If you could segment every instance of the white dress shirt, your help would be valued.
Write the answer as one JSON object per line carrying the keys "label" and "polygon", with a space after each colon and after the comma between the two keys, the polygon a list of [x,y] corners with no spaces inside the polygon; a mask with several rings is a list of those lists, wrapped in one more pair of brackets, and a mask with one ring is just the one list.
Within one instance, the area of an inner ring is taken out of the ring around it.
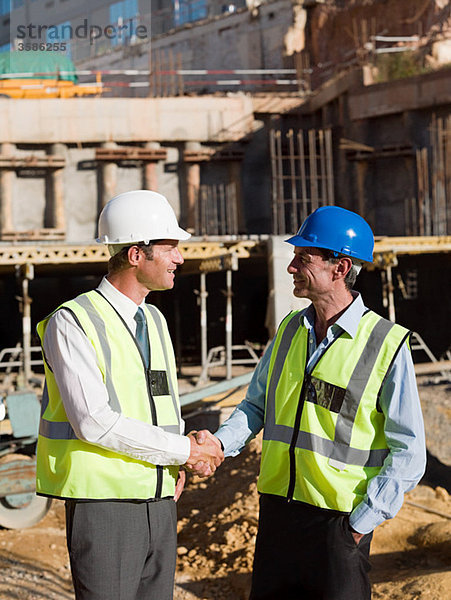
{"label": "white dress shirt", "polygon": [[[158,427],[127,417],[112,410],[109,404],[107,390],[103,382],[94,348],[69,311],[60,309],[49,321],[44,340],[45,357],[54,374],[68,419],[78,438],[86,442],[157,465],[176,465],[186,463],[190,453],[190,440],[184,435],[184,424],[182,420],[180,435],[169,433]],[[107,279],[103,278],[98,289],[113,306],[124,320],[133,334],[136,330],[136,322],[134,316],[138,308],[136,303],[116,289]]]}

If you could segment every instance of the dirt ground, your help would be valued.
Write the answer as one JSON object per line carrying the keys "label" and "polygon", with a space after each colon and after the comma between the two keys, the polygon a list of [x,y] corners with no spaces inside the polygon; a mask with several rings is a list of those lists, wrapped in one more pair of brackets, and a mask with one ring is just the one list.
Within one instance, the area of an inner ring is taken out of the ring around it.
{"label": "dirt ground", "polygon": [[[451,445],[451,383],[444,381],[422,379],[420,392],[425,420],[429,455],[429,466],[421,485],[407,495],[404,505],[396,518],[385,523],[376,530],[372,547],[372,568],[371,575],[374,600],[445,600],[450,597],[451,583],[451,490]],[[247,598],[258,517],[258,498],[256,490],[260,445],[258,438],[239,457],[227,460],[214,477],[203,481],[191,477],[179,504],[179,537],[175,600],[238,600]],[[0,600],[68,600],[74,598],[65,543],[64,508],[62,502],[54,502],[49,514],[37,525],[27,530],[0,530]]]}

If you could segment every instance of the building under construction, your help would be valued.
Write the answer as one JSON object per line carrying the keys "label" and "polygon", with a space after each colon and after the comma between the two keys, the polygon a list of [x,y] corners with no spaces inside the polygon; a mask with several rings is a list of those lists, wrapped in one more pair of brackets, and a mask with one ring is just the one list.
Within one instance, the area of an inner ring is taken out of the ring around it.
{"label": "building under construction", "polygon": [[[356,285],[372,308],[416,332],[419,362],[449,356],[449,327],[436,326],[447,322],[451,292],[451,80],[443,56],[449,42],[450,21],[449,6],[441,2],[302,2],[276,0],[240,4],[223,12],[189,13],[197,18],[162,27],[151,43],[131,42],[75,63],[87,77],[91,69],[104,70],[103,79],[115,97],[2,101],[0,144],[0,281],[4,318],[0,327],[1,348],[12,348],[1,357],[0,364],[20,362],[28,379],[34,367],[35,324],[59,303],[94,286],[105,272],[107,256],[103,248],[94,244],[97,217],[104,204],[117,193],[138,188],[156,189],[167,196],[184,226],[194,234],[182,248],[185,259],[173,291],[151,296],[167,317],[174,338],[180,370],[188,364],[202,364],[206,378],[209,364],[222,363],[230,377],[232,364],[253,364],[280,319],[293,307],[290,279],[285,273],[291,251],[282,243],[318,205],[335,204],[362,214],[377,235],[375,269],[362,273]],[[138,97],[119,97],[119,90],[141,90]],[[136,80],[130,79],[130,68],[135,68]]]}

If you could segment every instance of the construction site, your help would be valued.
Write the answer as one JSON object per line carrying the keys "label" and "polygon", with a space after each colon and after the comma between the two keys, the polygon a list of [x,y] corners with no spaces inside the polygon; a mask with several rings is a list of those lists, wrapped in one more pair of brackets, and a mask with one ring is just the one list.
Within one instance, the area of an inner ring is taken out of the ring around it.
{"label": "construction site", "polygon": [[[35,325],[62,303],[96,287],[106,272],[109,251],[96,241],[98,216],[111,197],[129,190],[155,190],[165,195],[191,239],[178,245],[185,262],[178,268],[174,290],[151,293],[147,301],[157,306],[167,320],[175,351],[182,414],[188,430],[206,428],[213,432],[243,398],[255,367],[286,313],[307,305],[293,296],[292,277],[286,272],[294,248],[285,242],[317,207],[334,205],[359,213],[375,233],[374,263],[363,270],[355,285],[369,308],[412,331],[411,346],[425,424],[428,466],[419,486],[409,493],[399,514],[376,529],[371,552],[371,581],[374,600],[446,600],[451,588],[451,10],[446,0],[245,0],[227,4],[215,0],[94,2],[61,4],[27,0],[0,16],[0,50],[13,56],[19,51],[21,23],[58,23],[56,41],[68,44],[70,61],[46,63],[44,47],[35,65],[7,57],[0,70],[0,303],[4,317],[0,323],[0,592],[1,600],[75,599],[65,539],[64,503],[35,495],[35,450],[44,377],[43,361]],[[260,435],[238,457],[229,459],[207,480],[191,475],[178,504],[178,549],[175,600],[245,600],[249,593],[258,516],[257,481],[262,440]],[[121,25],[129,21],[138,33],[113,42],[107,36],[71,35],[87,19],[94,23]]]}

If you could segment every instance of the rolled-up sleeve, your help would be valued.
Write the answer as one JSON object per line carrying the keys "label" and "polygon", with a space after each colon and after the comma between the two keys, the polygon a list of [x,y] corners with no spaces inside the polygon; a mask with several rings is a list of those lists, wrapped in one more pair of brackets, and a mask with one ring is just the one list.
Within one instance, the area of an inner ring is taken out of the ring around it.
{"label": "rolled-up sleeve", "polygon": [[245,399],[239,404],[231,415],[218,430],[215,434],[220,440],[223,446],[225,456],[235,456],[240,453],[248,442],[260,432],[264,424],[264,413],[265,407],[266,387],[269,368],[269,363],[274,342],[274,340],[268,347],[258,364],[248,388]]}
{"label": "rolled-up sleeve", "polygon": [[395,516],[403,504],[404,494],[415,487],[423,475],[426,467],[426,451],[424,427],[413,362],[407,341],[401,349],[388,375],[380,395],[380,405],[385,417],[384,431],[389,453],[380,472],[369,481],[364,500],[356,506],[350,517],[350,524],[359,533],[369,533],[384,521]]}

